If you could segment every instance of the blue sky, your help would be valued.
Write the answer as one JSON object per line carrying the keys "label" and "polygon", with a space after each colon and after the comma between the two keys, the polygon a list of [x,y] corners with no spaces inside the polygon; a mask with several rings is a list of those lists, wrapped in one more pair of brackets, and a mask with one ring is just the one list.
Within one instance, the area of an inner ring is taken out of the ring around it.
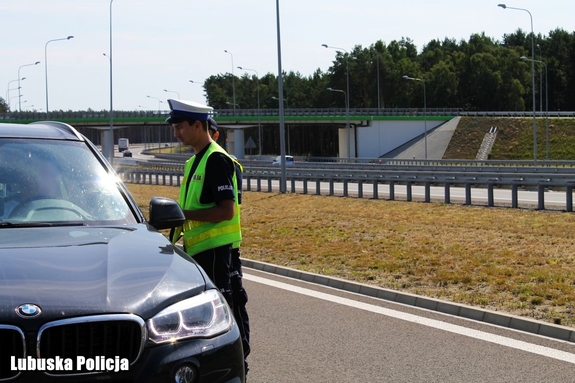
{"label": "blue sky", "polygon": [[[245,74],[237,66],[256,70],[260,76],[278,71],[276,0],[212,0],[208,1],[182,0],[112,0],[113,108],[123,110],[167,109],[166,98],[177,98],[205,102],[201,83],[207,77],[232,71],[237,77]],[[22,109],[46,110],[46,68],[48,73],[48,91],[49,109],[80,110],[108,110],[110,105],[110,60],[102,54],[110,51],[110,0],[0,0],[1,32],[4,38],[0,58],[0,97],[5,98],[8,91],[12,109],[18,109],[18,94],[16,78],[27,77],[20,85]],[[521,29],[528,32],[532,29],[528,12],[500,8],[497,1],[471,0],[413,0],[397,1],[375,0],[280,0],[280,10],[282,69],[310,75],[317,69],[327,71],[335,57],[336,50],[320,47],[325,44],[350,50],[356,45],[369,46],[380,39],[386,43],[406,37],[411,39],[420,50],[429,40],[449,38],[467,41],[472,33],[483,33],[499,41],[503,35]],[[575,31],[575,2],[571,0],[517,0],[505,3],[510,7],[528,9],[532,16],[534,33],[548,35],[551,30],[561,28],[569,32]],[[47,42],[73,35],[74,39]],[[39,65],[27,65],[40,61]]]}

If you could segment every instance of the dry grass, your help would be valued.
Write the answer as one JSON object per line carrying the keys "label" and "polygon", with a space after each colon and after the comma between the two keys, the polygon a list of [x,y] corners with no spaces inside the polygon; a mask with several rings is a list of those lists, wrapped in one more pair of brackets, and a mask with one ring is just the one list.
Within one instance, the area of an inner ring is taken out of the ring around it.
{"label": "dry grass", "polygon": [[[490,309],[570,326],[575,326],[575,216],[567,213],[479,207],[305,195],[245,192],[242,209],[242,224],[244,239],[242,246],[243,257],[321,274],[334,276],[373,285]],[[129,184],[127,185],[145,212],[151,195],[159,195],[177,199],[178,188]]]}

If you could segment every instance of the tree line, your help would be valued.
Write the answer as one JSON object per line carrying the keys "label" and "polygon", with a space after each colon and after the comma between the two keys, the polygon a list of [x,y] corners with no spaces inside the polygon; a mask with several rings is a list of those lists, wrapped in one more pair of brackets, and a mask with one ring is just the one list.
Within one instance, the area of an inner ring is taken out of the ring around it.
{"label": "tree line", "polygon": [[[332,66],[325,72],[319,69],[307,77],[292,71],[283,74],[284,106],[288,108],[345,108],[345,97],[349,96],[350,108],[422,108],[424,100],[428,108],[458,108],[471,111],[533,111],[532,90],[531,33],[526,34],[519,28],[514,34],[504,34],[502,43],[482,34],[472,34],[468,41],[448,39],[430,41],[420,52],[410,39],[406,38],[386,44],[380,40],[366,48],[358,44],[348,52],[336,51]],[[534,35],[536,82],[536,110],[545,111],[547,102],[549,110],[575,110],[575,32],[570,33],[562,29],[555,29],[548,36]],[[216,109],[234,108],[232,96],[235,92],[235,107],[241,109],[256,109],[258,100],[258,86],[260,109],[279,108],[277,76],[270,72],[259,78],[254,73],[246,73],[232,81],[232,73],[211,75],[204,82],[204,90],[209,104]],[[423,81],[407,81],[404,76],[412,77]],[[345,92],[327,92],[328,87]],[[349,71],[349,95],[347,95],[347,75]]]}
{"label": "tree line", "polygon": [[[325,73],[319,67],[310,77],[291,71],[283,74],[284,100],[287,108],[345,108],[345,97],[349,97],[350,108],[422,108],[424,99],[427,108],[458,108],[471,111],[533,111],[531,57],[532,36],[519,29],[514,33],[504,35],[501,42],[483,34],[472,34],[467,42],[446,38],[442,41],[432,39],[420,52],[408,37],[387,44],[380,40],[366,48],[357,45],[347,52],[335,51],[335,60]],[[545,111],[545,104],[552,111],[575,111],[575,34],[559,28],[549,32],[548,36],[534,34],[536,81],[536,110]],[[234,108],[232,96],[235,92],[235,108],[256,109],[258,105],[258,89],[260,109],[279,108],[277,75],[267,73],[261,77],[247,72],[232,79],[231,73],[213,75],[204,80],[204,90],[209,104],[216,109]],[[7,112],[7,102],[0,97],[0,112]],[[407,76],[424,81],[407,81],[402,76]],[[326,91],[328,87],[340,90],[346,93]],[[349,96],[347,92],[347,73],[349,77]]]}

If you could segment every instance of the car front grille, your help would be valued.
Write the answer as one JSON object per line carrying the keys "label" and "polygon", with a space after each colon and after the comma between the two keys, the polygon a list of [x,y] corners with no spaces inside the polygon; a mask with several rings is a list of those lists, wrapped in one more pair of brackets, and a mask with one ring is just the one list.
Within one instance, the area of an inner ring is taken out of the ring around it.
{"label": "car front grille", "polygon": [[11,356],[15,356],[17,358],[21,358],[26,354],[25,345],[25,340],[23,332],[17,327],[6,325],[0,325],[0,381],[13,378],[17,376],[20,372],[11,370]]}
{"label": "car front grille", "polygon": [[[78,355],[87,358],[113,358],[127,359],[131,365],[137,361],[142,351],[147,337],[145,322],[138,316],[127,314],[119,314],[117,315],[107,315],[73,318],[48,323],[41,328],[38,334],[37,357],[42,358],[72,358],[75,362]],[[69,374],[95,373],[84,369],[71,371],[51,371],[50,375]]]}

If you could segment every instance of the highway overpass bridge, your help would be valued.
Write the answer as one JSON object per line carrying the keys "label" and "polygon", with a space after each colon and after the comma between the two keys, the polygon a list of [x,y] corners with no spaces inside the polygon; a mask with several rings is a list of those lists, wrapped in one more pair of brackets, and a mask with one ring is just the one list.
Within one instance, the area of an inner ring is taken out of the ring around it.
{"label": "highway overpass bridge", "polygon": [[[362,109],[356,108],[346,109],[331,108],[327,109],[284,109],[284,118],[286,129],[286,154],[367,158],[374,158],[391,155],[397,158],[423,158],[426,152],[429,159],[441,158],[460,116],[532,117],[532,112],[468,112],[453,108],[408,108]],[[80,111],[75,112],[51,111],[49,119],[65,122],[75,127],[96,144],[105,143],[111,133],[116,143],[119,137],[128,137],[131,142],[142,142],[151,146],[174,142],[171,127],[164,122],[168,112],[136,111],[113,111],[113,133],[110,129],[110,112]],[[225,134],[222,143],[229,152],[243,159],[245,154],[259,154],[259,143],[263,145],[262,154],[279,154],[279,124],[280,118],[278,109],[223,109],[214,111],[214,117]],[[0,122],[28,123],[36,121],[46,120],[46,113],[26,112],[0,113]],[[575,117],[575,112],[549,112],[550,117]],[[537,112],[538,117],[545,117],[545,113]],[[348,118],[350,129],[347,129]]]}

